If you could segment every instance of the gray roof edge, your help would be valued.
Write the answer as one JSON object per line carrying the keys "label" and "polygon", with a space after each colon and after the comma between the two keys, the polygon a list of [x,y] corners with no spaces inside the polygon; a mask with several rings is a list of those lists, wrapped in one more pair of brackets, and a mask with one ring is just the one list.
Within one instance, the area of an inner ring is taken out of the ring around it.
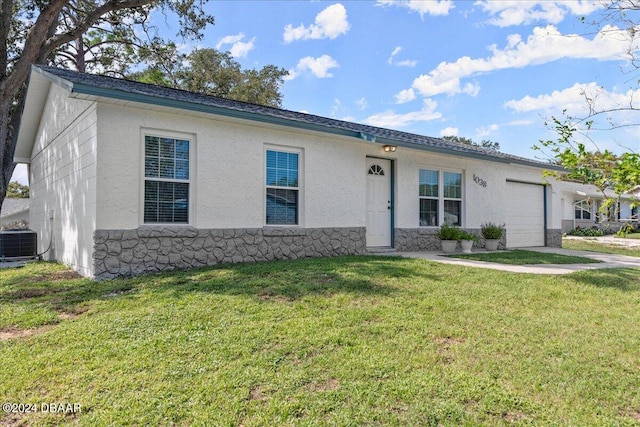
{"label": "gray roof edge", "polygon": [[[45,66],[31,66],[33,70],[74,93],[143,103],[181,109],[304,129],[356,138],[364,141],[369,136],[373,137],[375,143],[396,145],[401,147],[487,161],[522,165],[541,169],[564,170],[563,168],[534,160],[498,152],[493,153],[478,147],[465,146],[437,138],[335,119],[299,112],[226,99],[175,89],[103,76],[92,75]],[[135,90],[127,90],[106,84],[99,85],[95,82],[101,79],[121,81],[126,85],[134,86]]]}

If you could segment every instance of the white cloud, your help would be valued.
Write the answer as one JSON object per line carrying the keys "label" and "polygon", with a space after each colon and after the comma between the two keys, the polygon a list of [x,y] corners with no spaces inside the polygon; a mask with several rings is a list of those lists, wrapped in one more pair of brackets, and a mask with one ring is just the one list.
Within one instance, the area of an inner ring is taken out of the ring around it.
{"label": "white cloud", "polygon": [[341,102],[339,98],[334,98],[334,103],[331,109],[331,116],[334,117],[338,112],[341,106]]}
{"label": "white cloud", "polygon": [[358,99],[356,102],[356,106],[357,106],[359,110],[366,110],[364,109],[368,108],[368,104],[366,98],[363,97],[363,98]]}
{"label": "white cloud", "polygon": [[402,90],[402,91],[395,95],[396,101],[399,105],[400,104],[412,101],[416,98],[415,91],[411,88],[409,89]]}
{"label": "white cloud", "polygon": [[291,24],[286,25],[284,31],[283,35],[285,43],[290,43],[297,40],[318,39],[335,39],[340,35],[345,34],[349,31],[350,27],[347,17],[347,13],[345,8],[342,4],[338,3],[326,8],[317,15],[315,19],[315,23],[306,27],[302,24],[296,28]]}
{"label": "white cloud", "polygon": [[430,121],[441,118],[442,114],[436,111],[437,106],[437,102],[429,99],[424,99],[422,110],[402,114],[396,113],[392,111],[388,111],[370,116],[365,120],[365,123],[379,127],[394,128],[404,127],[416,122]]}
{"label": "white cloud", "polygon": [[453,1],[449,0],[432,0],[428,1],[422,0],[378,0],[377,5],[382,6],[394,6],[407,8],[411,11],[418,12],[423,19],[425,13],[433,16],[444,15],[448,15],[449,11],[454,8]]}
{"label": "white cloud", "polygon": [[393,60],[396,55],[401,52],[403,48],[399,46],[395,48],[388,59],[388,64],[393,64]]}
{"label": "white cloud", "polygon": [[454,127],[446,127],[440,131],[440,135],[441,137],[450,136],[458,136],[459,134],[459,129]]}
{"label": "white cloud", "polygon": [[581,16],[588,15],[604,6],[599,2],[586,0],[552,1],[547,0],[529,1],[518,0],[504,1],[494,1],[482,0],[474,3],[481,7],[483,11],[487,13],[492,17],[489,21],[490,24],[502,27],[531,24],[537,22],[556,24],[561,22],[567,14],[571,14],[575,16]]}
{"label": "white cloud", "polygon": [[256,39],[255,37],[248,41],[243,41],[245,37],[245,33],[240,33],[236,35],[229,35],[222,38],[216,45],[216,50],[222,50],[223,47],[227,45],[231,45],[231,47],[223,50],[228,50],[232,56],[237,58],[246,57],[249,52],[254,49],[254,44]]}
{"label": "white cloud", "polygon": [[575,34],[569,35],[562,35],[554,25],[543,27],[536,27],[525,42],[520,35],[515,34],[508,36],[506,48],[500,49],[493,45],[488,48],[493,54],[486,58],[478,58],[462,57],[454,62],[442,62],[433,70],[416,78],[413,83],[412,88],[423,96],[428,97],[443,93],[452,95],[458,93],[477,94],[480,88],[478,84],[462,85],[461,79],[475,75],[503,69],[518,68],[551,62],[563,58],[584,58],[608,61],[627,59],[630,40],[627,32],[616,27],[606,26],[591,40]]}
{"label": "white cloud", "polygon": [[393,51],[388,59],[388,64],[397,66],[406,67],[414,67],[417,65],[417,61],[413,60],[406,60],[396,61],[395,59],[396,55],[400,53],[403,49],[402,47],[396,47]]}
{"label": "white cloud", "polygon": [[393,64],[400,67],[407,67],[412,68],[416,66],[417,65],[417,61],[415,60],[401,60],[403,61],[398,61]]}
{"label": "white cloud", "polygon": [[522,120],[513,120],[503,125],[508,126],[526,126],[530,125],[534,123],[532,120],[524,119],[520,119]]}
{"label": "white cloud", "polygon": [[485,137],[499,130],[499,126],[496,124],[492,124],[490,125],[481,127],[476,129],[476,136],[479,138]]}
{"label": "white cloud", "polygon": [[623,92],[607,91],[595,82],[588,83],[576,83],[571,87],[538,96],[532,96],[528,95],[518,100],[510,100],[504,105],[520,113],[524,112],[539,111],[549,114],[557,114],[565,109],[569,115],[576,117],[585,115],[589,113],[589,106],[587,98],[593,101],[594,108],[598,110],[608,110],[627,107],[633,102],[637,109],[640,102],[640,89]]}
{"label": "white cloud", "polygon": [[328,71],[334,68],[339,68],[339,63],[330,56],[325,54],[320,57],[316,58],[309,56],[300,59],[297,64],[295,69],[289,70],[289,75],[285,77],[285,80],[292,80],[299,76],[303,71],[311,71],[317,78],[326,78],[333,77],[333,74]]}

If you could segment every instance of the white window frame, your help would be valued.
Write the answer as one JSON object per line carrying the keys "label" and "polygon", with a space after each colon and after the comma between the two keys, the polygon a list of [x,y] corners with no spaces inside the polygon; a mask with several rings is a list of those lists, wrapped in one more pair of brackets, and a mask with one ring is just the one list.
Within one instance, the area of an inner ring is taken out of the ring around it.
{"label": "white window frame", "polygon": [[[419,166],[418,175],[418,208],[417,212],[418,216],[418,226],[422,228],[437,228],[444,224],[445,205],[445,201],[460,201],[460,224],[455,226],[464,227],[465,225],[465,193],[464,188],[465,176],[463,170],[446,168],[441,168],[427,165]],[[420,199],[434,200],[438,200],[438,224],[434,226],[420,224]],[[420,170],[425,170],[439,173],[438,174],[438,197],[428,196],[420,196]],[[444,173],[452,173],[459,174],[461,179],[460,186],[461,198],[452,198],[444,196]]]}
{"label": "white window frame", "polygon": [[[140,144],[141,162],[140,180],[141,184],[139,194],[140,205],[139,222],[140,225],[154,226],[166,226],[173,227],[188,226],[193,224],[195,217],[194,209],[195,203],[195,191],[194,189],[196,180],[195,167],[195,150],[196,138],[194,134],[166,130],[147,128],[141,128]],[[145,152],[145,140],[147,136],[183,140],[189,141],[189,179],[147,178],[145,174],[146,153]],[[189,188],[188,193],[188,215],[187,222],[145,222],[144,216],[145,202],[145,184],[147,180],[154,181],[179,182],[188,184]]]}
{"label": "white window frame", "polygon": [[[262,164],[263,170],[263,177],[262,181],[263,189],[263,207],[262,211],[263,217],[263,223],[265,227],[282,228],[299,228],[303,227],[304,221],[304,190],[303,192],[304,184],[304,149],[297,147],[265,144],[263,152],[263,160]],[[267,185],[267,151],[273,151],[294,154],[298,154],[298,183],[297,187],[279,186]],[[276,189],[293,190],[297,191],[297,220],[296,224],[273,224],[267,223],[267,190],[271,188]]]}
{"label": "white window frame", "polygon": [[[594,214],[592,211],[592,204],[585,200],[578,200],[573,203],[573,216],[574,220],[583,221],[594,221]],[[579,208],[580,214],[580,218],[576,218],[576,212]],[[589,214],[589,218],[584,218],[585,212]],[[586,205],[587,209],[584,208],[583,205]]]}

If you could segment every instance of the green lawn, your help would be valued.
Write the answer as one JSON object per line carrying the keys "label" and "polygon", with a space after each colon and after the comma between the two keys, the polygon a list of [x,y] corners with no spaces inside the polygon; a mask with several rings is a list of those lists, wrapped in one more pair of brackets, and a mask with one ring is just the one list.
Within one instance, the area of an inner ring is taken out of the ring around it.
{"label": "green lawn", "polygon": [[[640,421],[640,269],[593,270],[561,276],[518,274],[433,263],[422,260],[374,256],[246,264],[96,283],[73,277],[61,266],[42,263],[11,271],[0,270],[0,331],[15,338],[0,340],[0,398],[1,402],[80,404],[81,412],[73,414],[0,414],[0,425],[100,425],[317,426],[599,425],[638,425]],[[30,336],[17,336],[32,327]]]}
{"label": "green lawn", "polygon": [[448,255],[451,257],[456,258],[490,262],[515,265],[548,264],[574,264],[599,263],[600,261],[584,257],[561,255],[563,254],[546,253],[516,249],[512,250],[495,252],[478,252],[470,254],[462,254]]}
{"label": "green lawn", "polygon": [[634,239],[640,239],[640,233],[629,233],[623,238]]}
{"label": "green lawn", "polygon": [[582,239],[563,239],[562,245],[563,249],[580,250],[605,253],[621,255],[640,257],[640,247],[631,248],[613,244],[606,244],[587,238]]}

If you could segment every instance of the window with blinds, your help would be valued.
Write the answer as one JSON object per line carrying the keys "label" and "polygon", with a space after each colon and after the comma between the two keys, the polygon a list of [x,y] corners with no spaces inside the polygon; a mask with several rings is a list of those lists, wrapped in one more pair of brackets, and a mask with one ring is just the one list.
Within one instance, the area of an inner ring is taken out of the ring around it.
{"label": "window with blinds", "polygon": [[146,135],[144,143],[145,147],[144,219],[144,223],[168,223],[187,224],[189,220],[189,140]]}
{"label": "window with blinds", "polygon": [[266,224],[271,225],[297,225],[299,213],[299,153],[268,150],[266,152]]}

